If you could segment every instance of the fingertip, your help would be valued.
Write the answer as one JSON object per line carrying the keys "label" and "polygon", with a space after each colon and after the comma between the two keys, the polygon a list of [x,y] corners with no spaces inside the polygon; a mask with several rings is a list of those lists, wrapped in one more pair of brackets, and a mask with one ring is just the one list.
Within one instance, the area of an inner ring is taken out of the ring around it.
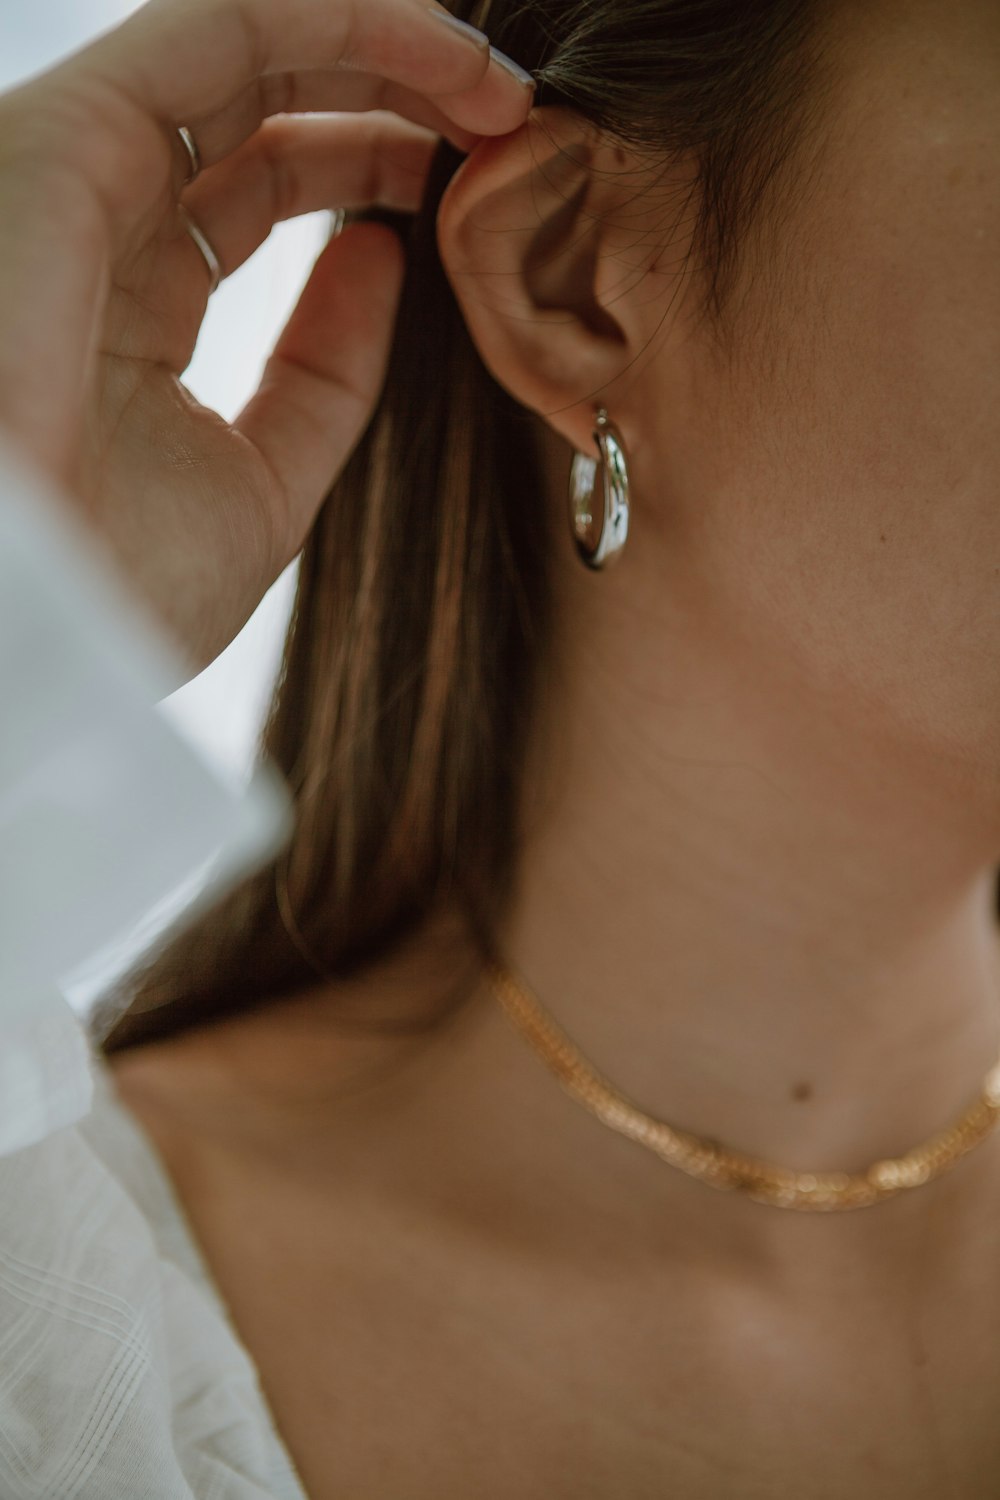
{"label": "fingertip", "polygon": [[402,251],[402,241],[398,233],[387,223],[370,219],[356,219],[349,223],[338,233],[332,237],[331,242],[349,246],[353,253],[355,249],[364,248],[374,253],[382,253],[391,254],[397,248]]}
{"label": "fingertip", "polygon": [[511,58],[497,49],[491,47],[490,51],[491,65],[507,75],[521,89],[525,99],[529,101],[533,100],[537,85],[533,75],[518,64]]}
{"label": "fingertip", "polygon": [[471,46],[478,52],[485,68],[490,50],[489,40],[485,33],[467,22],[457,17],[446,9],[433,3],[428,9],[428,15],[449,28],[454,36],[461,38],[463,42]]}
{"label": "fingertip", "polygon": [[386,224],[358,221],[347,226],[327,245],[313,273],[314,294],[322,298],[329,326],[338,328],[341,337],[351,343],[365,345],[382,343],[396,315],[405,276],[406,252],[400,236]]}
{"label": "fingertip", "polygon": [[478,134],[505,134],[523,124],[533,104],[536,91],[536,81],[531,73],[506,54],[491,45],[486,35],[440,6],[433,5],[424,13],[448,29],[459,45],[452,50],[462,54],[461,79],[454,71],[449,85],[442,88],[427,84],[427,90],[446,113],[454,117],[458,124]]}

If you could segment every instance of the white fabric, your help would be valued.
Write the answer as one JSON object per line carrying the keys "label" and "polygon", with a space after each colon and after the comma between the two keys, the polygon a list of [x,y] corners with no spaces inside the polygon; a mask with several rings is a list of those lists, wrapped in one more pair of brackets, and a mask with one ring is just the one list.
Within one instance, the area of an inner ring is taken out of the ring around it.
{"label": "white fabric", "polygon": [[266,1407],[254,1366],[237,1338],[179,1211],[169,1180],[145,1135],[116,1098],[109,1072],[95,1059],[95,1107],[83,1122],[0,1161],[0,1497],[9,1500],[306,1500]]}
{"label": "white fabric", "polygon": [[305,1500],[259,1389],[255,1370],[207,1276],[152,1146],[122,1106],[59,985],[201,868],[206,882],[190,916],[280,846],[289,827],[289,799],[276,774],[263,770],[248,787],[227,783],[155,708],[184,679],[184,670],[145,612],[125,591],[107,558],[66,507],[0,443],[0,1500]]}
{"label": "white fabric", "polygon": [[202,760],[154,705],[184,680],[183,668],[150,619],[126,591],[95,539],[60,501],[0,443],[0,1039],[0,1084],[0,1152],[36,1141],[86,1110],[89,1086],[58,985],[96,951],[128,931],[156,903],[189,878],[194,867],[206,867],[206,884],[191,913],[280,844],[288,829],[289,799],[277,775],[262,769],[249,788],[228,783]]}

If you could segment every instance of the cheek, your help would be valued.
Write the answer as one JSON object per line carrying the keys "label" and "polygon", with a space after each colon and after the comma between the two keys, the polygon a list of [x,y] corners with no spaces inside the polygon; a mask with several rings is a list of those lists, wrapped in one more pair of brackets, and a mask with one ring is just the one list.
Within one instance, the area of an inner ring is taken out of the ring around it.
{"label": "cheek", "polygon": [[856,101],[853,134],[832,150],[806,214],[748,298],[740,355],[724,380],[706,373],[692,412],[706,414],[699,433],[700,546],[708,551],[703,577],[719,609],[738,612],[741,632],[754,631],[766,650],[784,652],[811,682],[834,683],[860,713],[890,717],[936,743],[961,744],[964,754],[1000,768],[1000,269],[1000,111],[995,87],[985,107],[982,90],[971,90],[962,109],[951,99],[918,98],[903,112],[897,103],[883,115]]}
{"label": "cheek", "polygon": [[769,324],[753,355],[691,404],[703,416],[690,485],[698,515],[683,535],[712,608],[744,639],[754,641],[762,672],[780,660],[809,691],[821,689],[840,703],[846,729],[883,727],[920,738],[927,749],[958,746],[963,759],[1000,769],[1000,310],[995,269],[972,253],[945,272],[945,234],[915,253],[906,235],[887,234],[860,215],[855,231],[828,241]]}

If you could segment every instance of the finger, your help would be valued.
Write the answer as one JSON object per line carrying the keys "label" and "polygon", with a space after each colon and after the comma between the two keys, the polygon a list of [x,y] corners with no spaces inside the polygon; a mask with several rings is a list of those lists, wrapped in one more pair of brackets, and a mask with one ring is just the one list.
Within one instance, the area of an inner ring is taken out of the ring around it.
{"label": "finger", "polygon": [[[223,113],[197,123],[193,128],[202,165],[218,163],[258,132],[261,120],[276,115],[387,111],[434,131],[465,151],[482,137],[457,125],[435,102],[412,90],[371,74],[306,71],[299,74],[275,76],[252,86],[229,104]],[[190,161],[185,153],[179,157],[186,174]]]}
{"label": "finger", "polygon": [[265,241],[276,223],[322,209],[360,209],[374,206],[413,213],[421,204],[429,166],[438,144],[437,135],[386,114],[361,116],[305,117],[290,116],[268,121],[238,152],[207,172],[185,196],[185,204],[217,253],[224,276],[233,273]]}
{"label": "finger", "polygon": [[234,425],[259,450],[276,479],[282,513],[274,521],[286,538],[285,562],[300,551],[323,498],[368,425],[384,379],[405,264],[403,248],[394,234],[381,225],[353,225],[325,249],[268,364],[260,387]]}
{"label": "finger", "polygon": [[[457,124],[478,134],[504,134],[524,123],[532,93],[492,56],[487,41],[443,23],[444,7],[422,0],[283,0],[280,5],[271,0],[153,0],[120,27],[76,57],[75,66],[96,71],[150,114],[175,125],[226,124],[229,108],[263,79],[307,70],[373,74],[430,98]],[[257,128],[269,110],[263,87],[256,119],[251,116],[249,133],[243,105],[231,140],[222,129],[220,150],[231,150]],[[338,109],[335,98],[324,107]]]}

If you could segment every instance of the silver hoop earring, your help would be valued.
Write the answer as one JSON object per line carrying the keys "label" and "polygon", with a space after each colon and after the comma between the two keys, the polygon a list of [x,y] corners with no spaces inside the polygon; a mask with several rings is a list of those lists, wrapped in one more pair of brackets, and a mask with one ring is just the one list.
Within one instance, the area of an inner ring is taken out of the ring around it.
{"label": "silver hoop earring", "polygon": [[[621,434],[611,422],[606,410],[602,408],[596,412],[594,435],[600,459],[578,454],[572,468],[570,495],[572,532],[580,558],[590,569],[602,569],[621,556],[628,536],[630,512],[630,486],[627,459]],[[595,493],[600,493],[601,529],[596,544],[590,540],[594,523]]]}

